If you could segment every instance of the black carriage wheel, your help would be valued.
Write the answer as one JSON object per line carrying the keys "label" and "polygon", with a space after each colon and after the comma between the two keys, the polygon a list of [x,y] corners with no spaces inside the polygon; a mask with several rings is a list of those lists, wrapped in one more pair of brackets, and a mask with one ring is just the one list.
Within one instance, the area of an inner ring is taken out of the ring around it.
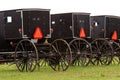
{"label": "black carriage wheel", "polygon": [[15,58],[14,56],[16,65],[18,69],[18,70],[22,72],[23,71],[26,69],[26,71],[30,71],[31,72],[35,70],[37,62],[38,62],[38,52],[36,46],[35,47],[34,43],[27,39],[24,39],[20,41],[17,45],[15,49]]}
{"label": "black carriage wheel", "polygon": [[42,57],[40,55],[39,62],[38,66],[40,67],[44,67],[52,63],[52,59],[54,56],[54,54],[55,56],[57,52],[54,46],[49,43],[45,43],[43,44],[45,48],[44,51],[43,49],[41,53],[43,54]]}
{"label": "black carriage wheel", "polygon": [[63,71],[67,70],[70,64],[72,58],[70,46],[69,45],[65,40],[61,39],[57,39],[51,43],[55,48],[57,50],[56,57],[55,57],[51,60],[55,61],[55,64],[51,65],[50,65],[53,70],[58,71]]}
{"label": "black carriage wheel", "polygon": [[48,65],[48,61],[45,57],[44,59],[39,59],[38,64],[39,62],[38,67],[44,67]]}
{"label": "black carriage wheel", "polygon": [[99,38],[95,40],[91,43],[92,49],[92,56],[93,54],[92,59],[92,63],[95,65],[109,65],[111,63],[113,56],[113,49],[110,43],[106,40],[102,38]]}
{"label": "black carriage wheel", "polygon": [[77,39],[73,39],[69,44],[72,52],[72,65],[79,66],[86,66],[90,63],[91,57],[91,46],[86,40],[79,38],[75,38]]}
{"label": "black carriage wheel", "polygon": [[120,62],[120,47],[119,43],[112,40],[109,41],[112,46],[114,53],[113,52],[113,57],[112,64],[119,64]]}

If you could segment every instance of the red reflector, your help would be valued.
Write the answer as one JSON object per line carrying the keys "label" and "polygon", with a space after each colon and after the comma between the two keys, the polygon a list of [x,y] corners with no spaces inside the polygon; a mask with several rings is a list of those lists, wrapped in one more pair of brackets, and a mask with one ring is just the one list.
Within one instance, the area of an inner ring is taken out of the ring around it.
{"label": "red reflector", "polygon": [[50,31],[52,34],[54,30],[52,29],[54,28],[50,28]]}
{"label": "red reflector", "polygon": [[41,31],[40,27],[37,27],[35,30],[34,35],[33,33],[33,38],[36,39],[42,39],[43,37],[42,31]]}
{"label": "red reflector", "polygon": [[14,44],[11,40],[10,45],[13,46],[14,46]]}
{"label": "red reflector", "polygon": [[118,36],[117,31],[114,31],[112,37],[111,36],[112,40],[117,40],[118,38]]}
{"label": "red reflector", "polygon": [[86,38],[86,34],[84,28],[82,27],[80,31],[79,36],[82,38]]}
{"label": "red reflector", "polygon": [[20,27],[18,30],[21,34],[22,30]]}

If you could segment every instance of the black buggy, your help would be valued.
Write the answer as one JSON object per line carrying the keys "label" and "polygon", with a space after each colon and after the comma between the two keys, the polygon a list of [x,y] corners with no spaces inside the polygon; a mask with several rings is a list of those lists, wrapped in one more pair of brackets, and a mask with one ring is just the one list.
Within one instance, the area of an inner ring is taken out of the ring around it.
{"label": "black buggy", "polygon": [[[14,62],[16,65],[19,71],[21,71],[21,72],[25,70],[28,71],[34,71],[36,67],[41,65],[41,60],[43,60],[44,59],[53,70],[58,71],[64,71],[68,69],[71,59],[71,52],[70,48],[66,42],[67,41],[61,40],[50,40],[51,42],[52,43],[48,43],[46,39],[49,39],[47,40],[51,39],[50,24],[51,19],[50,16],[50,10],[48,9],[19,9],[15,10],[11,10],[1,11],[0,14],[0,63],[9,62]],[[60,45],[58,44],[59,42],[60,44]],[[62,47],[61,45],[62,43]]]}
{"label": "black buggy", "polygon": [[[71,13],[65,13],[53,14],[51,17],[52,21],[51,22],[52,34],[54,37],[55,38],[60,38],[64,39],[68,42],[71,49],[72,56],[72,60],[71,65],[85,66],[90,65],[108,65],[114,62],[116,63],[120,63],[119,61],[120,59],[120,48],[119,41],[120,29],[119,31],[120,23],[120,17],[116,16],[106,15],[94,16],[90,16],[90,14],[89,13],[85,13],[73,12]],[[116,59],[117,58],[119,59]]]}

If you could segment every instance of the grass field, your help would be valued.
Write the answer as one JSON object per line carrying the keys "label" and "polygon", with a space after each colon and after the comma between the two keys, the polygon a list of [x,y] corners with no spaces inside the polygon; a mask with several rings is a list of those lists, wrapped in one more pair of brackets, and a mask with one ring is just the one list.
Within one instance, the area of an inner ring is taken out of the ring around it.
{"label": "grass field", "polygon": [[50,67],[44,67],[40,68],[40,70],[37,69],[33,72],[19,72],[15,66],[15,65],[10,66],[6,65],[0,65],[0,80],[120,80],[120,65],[116,65],[102,66],[96,66],[80,67],[69,67],[69,69],[67,71],[63,72],[57,72],[53,71]]}

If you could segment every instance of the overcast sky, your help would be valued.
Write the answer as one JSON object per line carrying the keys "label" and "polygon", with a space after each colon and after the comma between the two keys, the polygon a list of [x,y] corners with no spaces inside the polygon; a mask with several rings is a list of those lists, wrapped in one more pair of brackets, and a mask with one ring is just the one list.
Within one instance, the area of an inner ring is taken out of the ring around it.
{"label": "overcast sky", "polygon": [[84,12],[91,13],[91,15],[113,15],[120,16],[120,0],[0,0],[0,10],[16,9],[23,8],[42,8],[51,9],[51,13],[57,13],[72,12]]}

